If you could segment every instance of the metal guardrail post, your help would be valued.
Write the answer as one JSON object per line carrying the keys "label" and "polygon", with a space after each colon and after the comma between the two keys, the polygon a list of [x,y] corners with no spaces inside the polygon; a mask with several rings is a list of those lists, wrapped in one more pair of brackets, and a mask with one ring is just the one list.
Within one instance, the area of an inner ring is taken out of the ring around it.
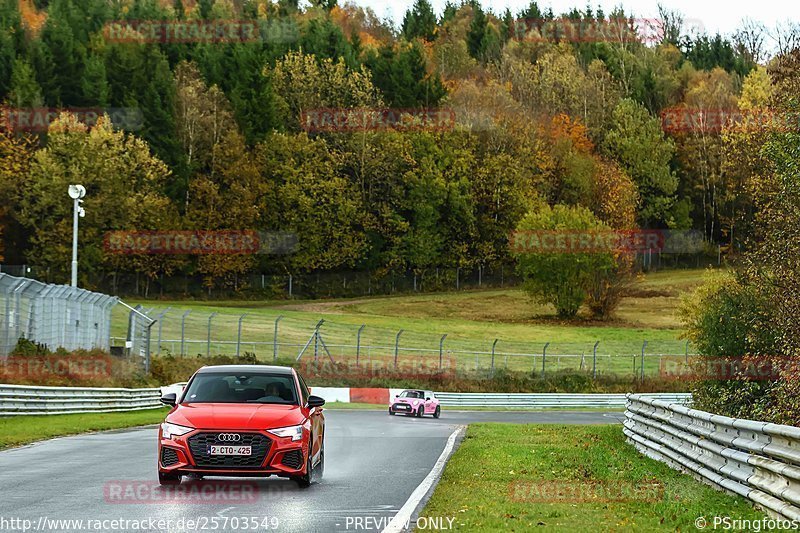
{"label": "metal guardrail post", "polygon": [[601,341],[597,341],[594,345],[593,350],[593,379],[596,379],[597,373],[597,349],[600,342]]}
{"label": "metal guardrail post", "polygon": [[191,310],[187,310],[182,316],[181,323],[181,343],[180,354],[181,356],[185,355],[184,346],[185,348],[185,322],[186,318],[191,312]]}
{"label": "metal guardrail post", "polygon": [[356,365],[358,368],[359,364],[360,351],[361,343],[361,335],[365,327],[365,325],[361,325],[358,330],[357,333],[356,357]]}
{"label": "metal guardrail post", "polygon": [[211,313],[208,319],[207,334],[207,356],[210,356],[211,336],[211,328],[212,320],[217,314],[218,313],[214,312],[212,313]]}
{"label": "metal guardrail post", "polygon": [[278,325],[283,316],[279,315],[276,319],[274,325],[273,348],[273,361],[276,361],[278,356]]}
{"label": "metal guardrail post", "polygon": [[240,316],[240,317],[238,321],[238,329],[237,340],[236,353],[237,359],[240,355],[241,336],[242,332],[242,324],[243,320],[248,314],[249,313],[245,313]]}
{"label": "metal guardrail post", "polygon": [[399,340],[402,333],[403,333],[403,329],[399,330],[396,336],[396,339],[394,351],[394,368],[397,369],[398,365],[399,344]]}
{"label": "metal guardrail post", "polygon": [[546,365],[546,351],[550,344],[550,342],[546,342],[543,348],[543,357],[542,366],[541,377],[543,378],[545,377]]}
{"label": "metal guardrail post", "polygon": [[443,345],[445,340],[447,336],[447,334],[445,334],[441,337],[440,341],[439,350],[439,371],[441,371],[443,366]]}

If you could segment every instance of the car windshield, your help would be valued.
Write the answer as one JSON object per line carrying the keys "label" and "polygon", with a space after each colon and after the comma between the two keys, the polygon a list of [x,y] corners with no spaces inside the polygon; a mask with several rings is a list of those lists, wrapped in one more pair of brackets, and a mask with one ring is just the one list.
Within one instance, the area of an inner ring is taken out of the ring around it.
{"label": "car windshield", "polygon": [[399,397],[404,398],[412,398],[419,399],[423,398],[423,393],[420,391],[403,391],[400,395]]}
{"label": "car windshield", "polygon": [[182,403],[249,403],[298,405],[295,383],[291,375],[262,373],[202,373],[195,376],[188,386]]}

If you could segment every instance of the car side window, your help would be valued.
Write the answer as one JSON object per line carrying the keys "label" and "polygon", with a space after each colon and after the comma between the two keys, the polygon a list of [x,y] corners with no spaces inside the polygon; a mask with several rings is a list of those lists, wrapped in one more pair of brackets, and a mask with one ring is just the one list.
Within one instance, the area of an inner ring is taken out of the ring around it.
{"label": "car side window", "polygon": [[303,405],[306,405],[308,402],[308,398],[310,394],[309,390],[304,381],[302,377],[298,373],[298,380],[300,384],[300,391],[302,399]]}

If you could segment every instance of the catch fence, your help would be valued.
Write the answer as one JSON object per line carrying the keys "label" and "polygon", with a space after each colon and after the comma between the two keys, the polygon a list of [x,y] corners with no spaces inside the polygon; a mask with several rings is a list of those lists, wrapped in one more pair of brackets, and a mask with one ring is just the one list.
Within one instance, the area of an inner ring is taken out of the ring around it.
{"label": "catch fence", "polygon": [[[530,341],[469,337],[459,333],[398,329],[349,322],[350,317],[329,315],[324,319],[285,313],[275,309],[254,308],[252,312],[239,314],[211,311],[201,306],[176,308],[150,305],[140,311],[155,320],[149,340],[149,351],[153,354],[170,354],[178,356],[215,355],[242,356],[248,352],[263,362],[290,360],[371,368],[414,370],[421,374],[444,372],[468,373],[489,376],[501,369],[544,375],[560,371],[583,371],[595,377],[602,375],[631,376],[641,379],[672,374],[672,369],[685,363],[695,352],[688,342],[680,340],[593,340],[569,342],[558,340]],[[120,335],[125,330],[120,323]]]}
{"label": "catch fence", "polygon": [[[69,351],[97,349],[122,355],[135,355],[141,357],[146,367],[149,360],[149,333],[154,321],[142,312],[127,305],[116,297],[67,285],[47,284],[29,278],[0,273],[0,359],[5,360],[23,338],[51,351],[61,348]],[[114,343],[111,336],[112,324],[117,321],[115,309],[125,309],[123,313],[126,319],[124,335]]]}

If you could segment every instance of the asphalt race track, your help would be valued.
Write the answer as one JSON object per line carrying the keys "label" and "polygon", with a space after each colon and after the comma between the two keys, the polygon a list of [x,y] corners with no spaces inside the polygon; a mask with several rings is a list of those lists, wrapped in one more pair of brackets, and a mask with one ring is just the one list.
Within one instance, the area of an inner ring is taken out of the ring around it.
{"label": "asphalt race track", "polygon": [[[271,530],[287,532],[382,531],[432,469],[452,433],[465,423],[487,422],[591,424],[618,423],[622,413],[554,411],[530,412],[443,411],[441,419],[390,416],[384,411],[326,410],[326,462],[323,482],[302,490],[292,481],[276,478],[223,481],[234,484],[232,490],[217,491],[213,484],[223,478],[186,482],[180,486],[198,489],[191,501],[166,501],[156,486],[156,431],[153,427],[60,438],[0,453],[0,517],[31,520],[32,529],[86,531],[89,522],[80,525],[52,522],[56,520],[173,520],[174,531],[187,531],[186,520],[197,520],[193,530]],[[160,531],[159,525],[129,531]],[[132,497],[119,498],[120,487]]]}

